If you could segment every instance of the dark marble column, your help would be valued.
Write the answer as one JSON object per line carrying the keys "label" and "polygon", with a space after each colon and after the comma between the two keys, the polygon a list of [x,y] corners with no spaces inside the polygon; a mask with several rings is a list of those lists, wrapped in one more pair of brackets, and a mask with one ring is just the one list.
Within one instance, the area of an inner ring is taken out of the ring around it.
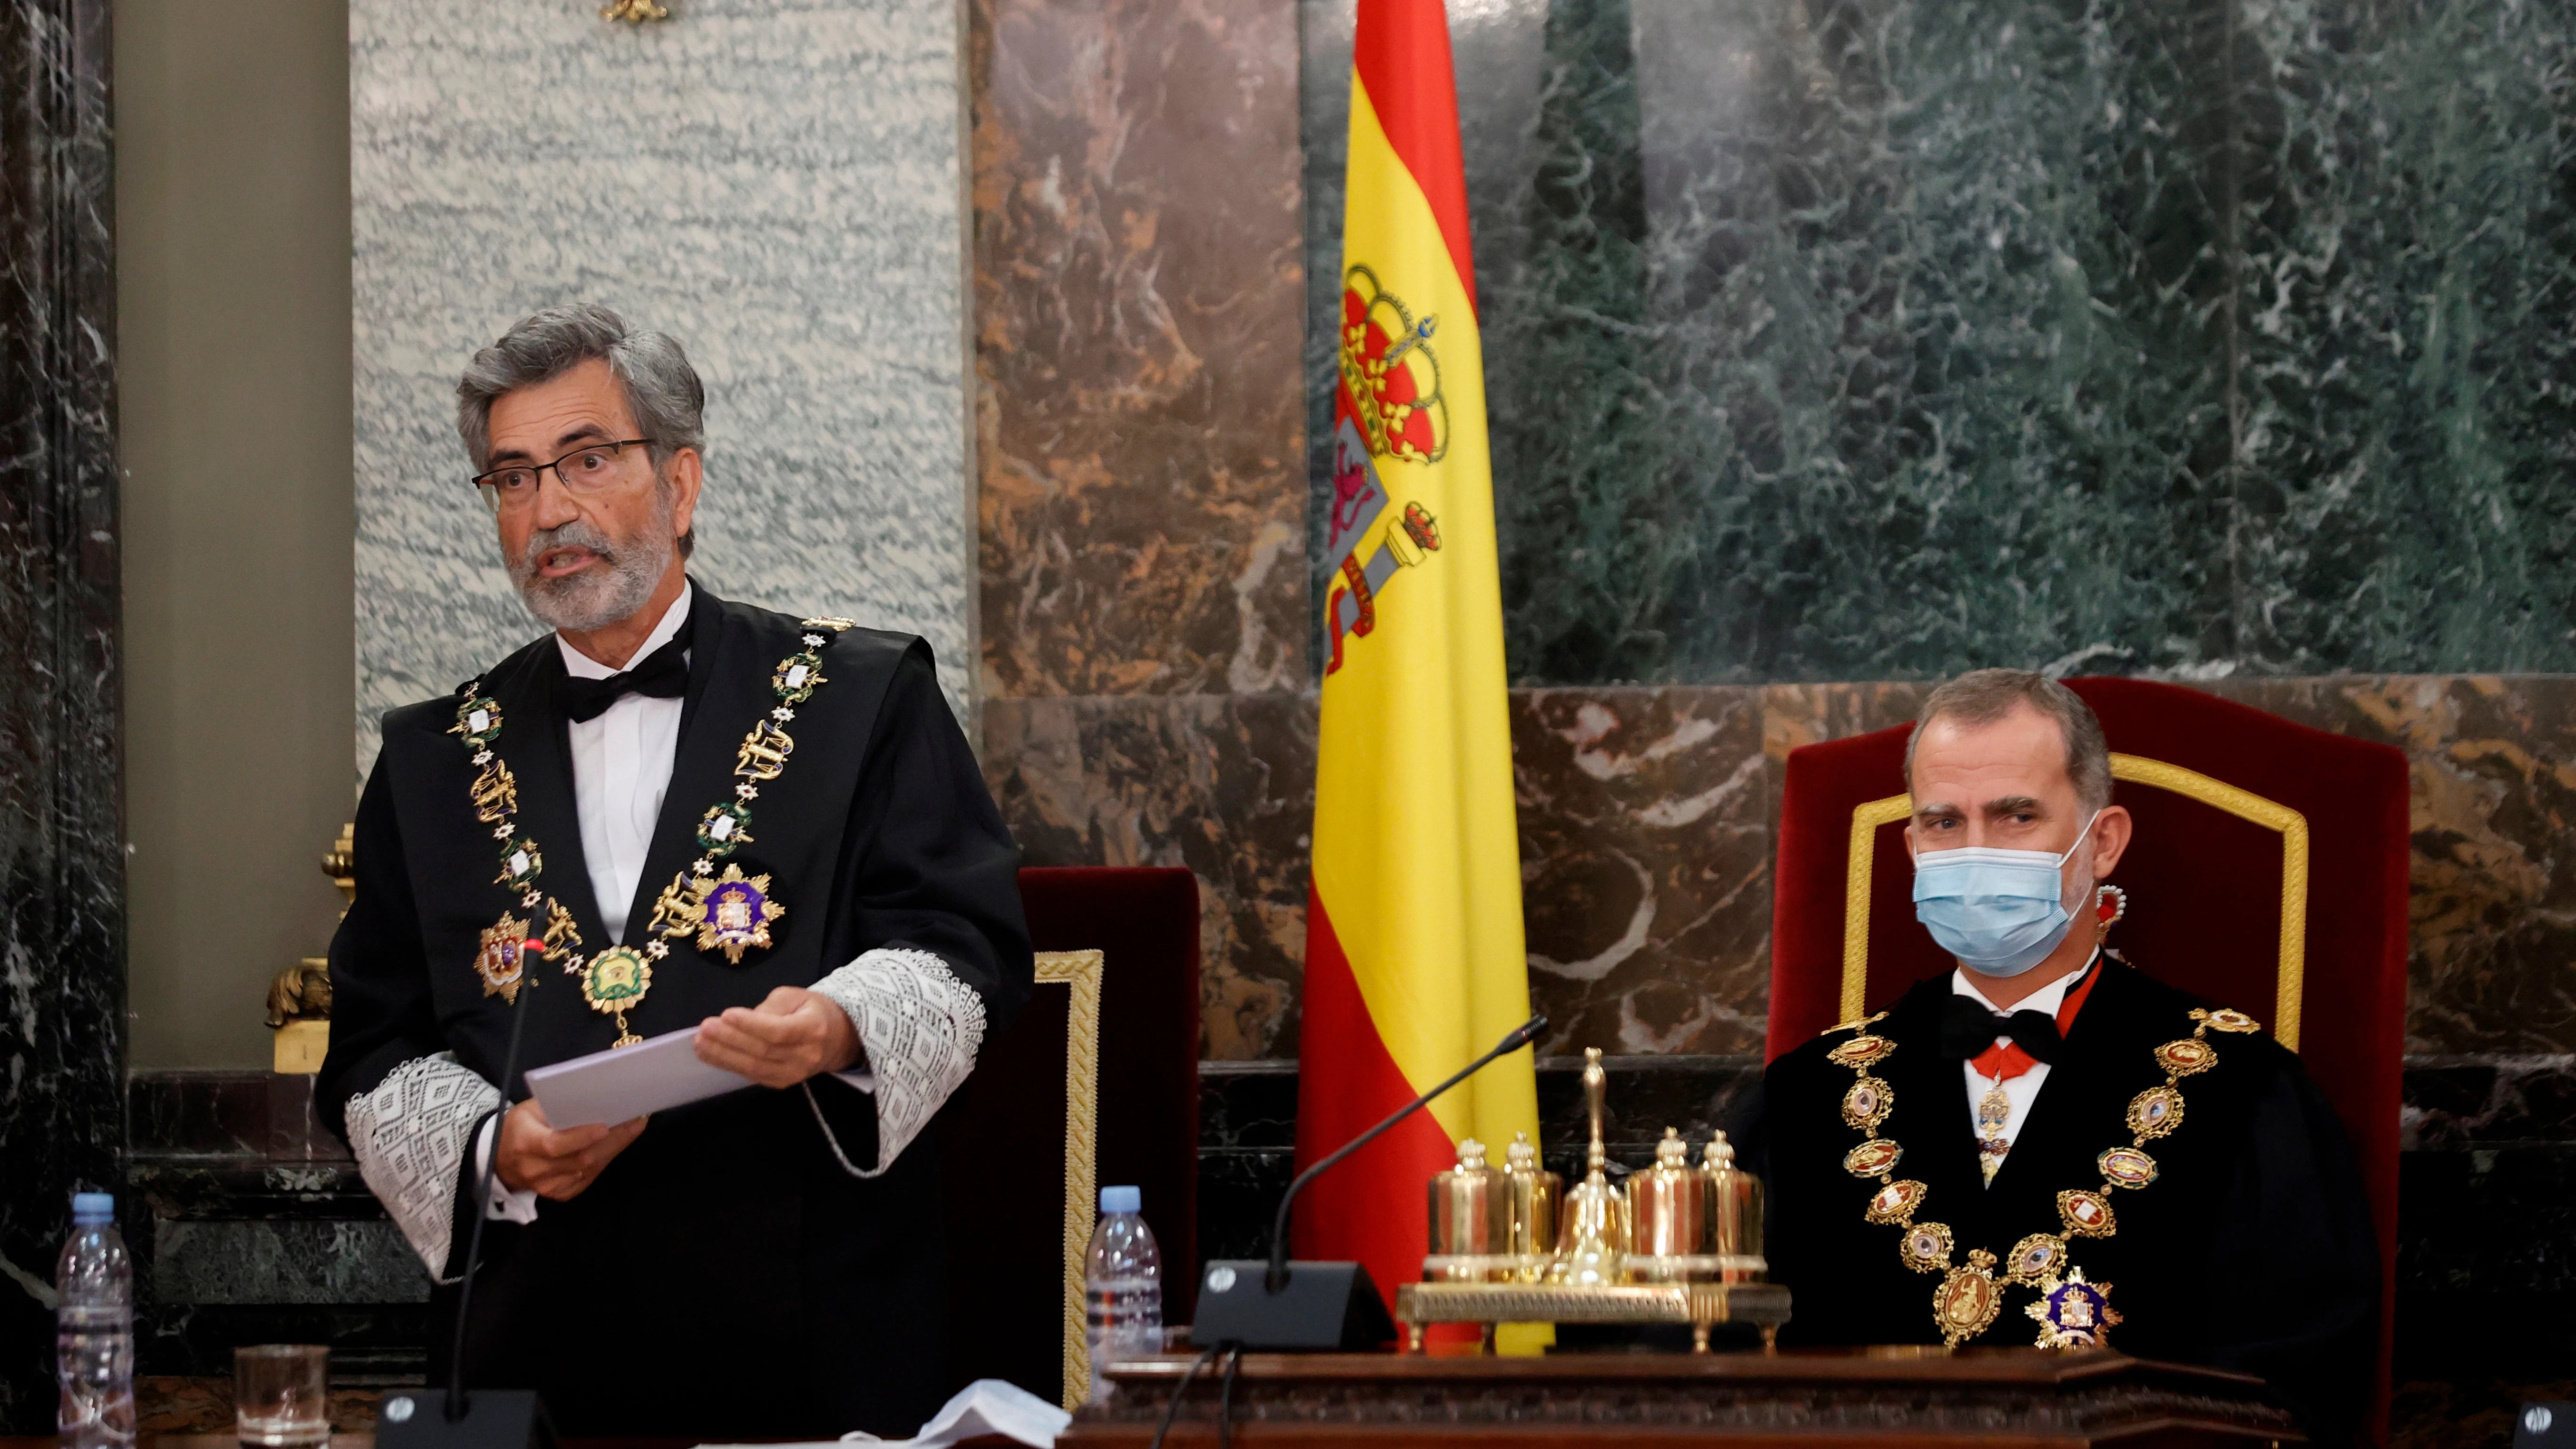
{"label": "dark marble column", "polygon": [[52,1421],[50,1278],[74,1186],[115,1187],[123,1132],[124,960],[113,263],[108,0],[5,0],[0,14],[0,334],[0,1433],[47,1432]]}

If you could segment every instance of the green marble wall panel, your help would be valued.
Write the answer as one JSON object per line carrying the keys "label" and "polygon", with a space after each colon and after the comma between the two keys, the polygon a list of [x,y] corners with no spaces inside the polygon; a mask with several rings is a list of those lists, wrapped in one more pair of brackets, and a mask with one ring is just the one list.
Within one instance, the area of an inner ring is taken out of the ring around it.
{"label": "green marble wall panel", "polygon": [[[1485,0],[1451,5],[1488,368],[1511,670],[1522,684],[1926,678],[1989,662],[2168,676],[2576,668],[2575,356],[2565,316],[2576,301],[2576,134],[2565,64],[2576,22],[2570,6],[2217,0]],[[1349,34],[1348,0],[1303,6],[1310,306],[1326,306],[1338,259]],[[1329,329],[1309,324],[1309,414],[1329,410]]]}

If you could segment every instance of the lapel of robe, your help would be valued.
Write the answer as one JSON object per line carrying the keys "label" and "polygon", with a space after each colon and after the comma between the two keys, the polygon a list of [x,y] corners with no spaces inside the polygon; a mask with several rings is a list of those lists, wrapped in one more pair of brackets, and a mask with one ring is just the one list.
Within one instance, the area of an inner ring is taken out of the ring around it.
{"label": "lapel of robe", "polygon": [[1947,973],[1911,990],[1885,1025],[1901,1048],[1885,1072],[1901,1109],[1890,1124],[1906,1150],[1896,1175],[1914,1178],[1926,1184],[1926,1204],[1917,1219],[1950,1223],[1959,1235],[1961,1255],[1976,1242],[1971,1238],[1983,1190],[1977,1165],[1973,1123],[1966,1108],[1961,1067],[1940,1054],[1939,1012],[1950,991]]}
{"label": "lapel of robe", "polygon": [[[646,943],[655,900],[698,853],[696,835],[700,819],[711,807],[733,800],[733,770],[741,734],[757,711],[746,712],[739,703],[744,694],[740,674],[743,647],[729,647],[722,604],[692,579],[692,603],[688,623],[689,674],[673,768],[627,917],[626,941],[639,946]],[[763,660],[757,704],[771,704]],[[719,682],[719,670],[730,671]]]}
{"label": "lapel of robe", "polygon": [[[524,663],[488,683],[505,714],[499,753],[516,778],[519,832],[537,841],[543,857],[542,889],[570,910],[582,935],[584,954],[609,944],[592,891],[573,788],[568,722],[554,703],[555,682],[566,675],[558,645],[550,634],[524,655]],[[540,931],[544,924],[541,906],[532,923]]]}

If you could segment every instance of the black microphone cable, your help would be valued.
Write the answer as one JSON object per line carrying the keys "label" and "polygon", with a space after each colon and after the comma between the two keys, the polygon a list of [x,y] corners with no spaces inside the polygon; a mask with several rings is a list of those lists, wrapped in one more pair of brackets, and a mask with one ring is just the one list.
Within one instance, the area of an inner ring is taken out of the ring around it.
{"label": "black microphone cable", "polygon": [[1174,1390],[1148,1449],[1162,1449],[1187,1390],[1196,1378],[1224,1349],[1224,1345],[1216,1345],[1209,1348],[1194,1360]]}
{"label": "black microphone cable", "polygon": [[1244,1352],[1239,1345],[1232,1348],[1222,1380],[1216,1427],[1219,1449],[1230,1449],[1230,1424],[1231,1398]]}
{"label": "black microphone cable", "polygon": [[450,1381],[443,1413],[450,1424],[461,1420],[466,1408],[464,1355],[474,1278],[479,1265],[479,1254],[501,1147],[501,1125],[512,1105],[508,1094],[515,1075],[527,1009],[526,1002],[536,984],[537,974],[528,968],[524,943],[521,960],[521,980],[501,1077],[502,1108],[494,1117],[492,1151],[481,1172],[472,1204],[473,1221],[464,1268],[454,1337]]}

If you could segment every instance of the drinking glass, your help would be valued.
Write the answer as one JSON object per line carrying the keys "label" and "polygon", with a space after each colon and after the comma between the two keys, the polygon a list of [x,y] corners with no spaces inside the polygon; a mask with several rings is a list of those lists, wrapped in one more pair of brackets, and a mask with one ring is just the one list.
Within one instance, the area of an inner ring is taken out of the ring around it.
{"label": "drinking glass", "polygon": [[235,1349],[235,1387],[238,1442],[256,1449],[314,1449],[327,1443],[330,1431],[327,1389],[328,1347],[323,1345],[256,1345]]}

